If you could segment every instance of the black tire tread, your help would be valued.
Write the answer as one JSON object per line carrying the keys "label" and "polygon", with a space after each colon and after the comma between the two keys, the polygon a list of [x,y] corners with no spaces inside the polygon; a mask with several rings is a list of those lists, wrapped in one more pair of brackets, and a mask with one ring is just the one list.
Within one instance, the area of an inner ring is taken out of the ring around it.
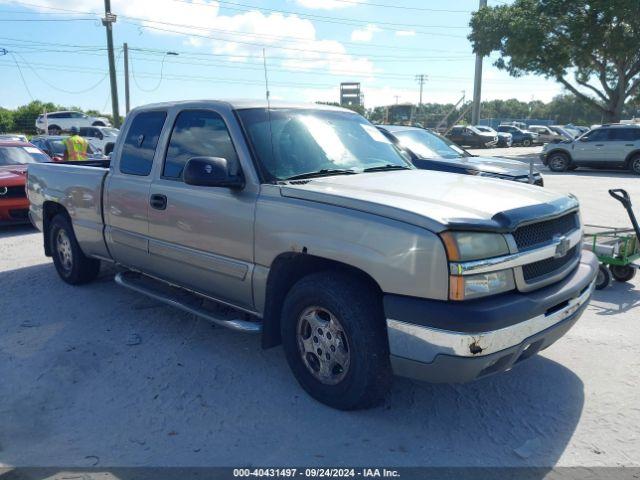
{"label": "black tire tread", "polygon": [[[332,407],[344,410],[364,409],[374,406],[383,400],[390,387],[392,375],[390,366],[388,345],[381,299],[379,293],[356,276],[336,271],[326,271],[311,274],[301,279],[290,289],[283,306],[281,326],[283,345],[288,362],[296,378],[303,388],[315,399]],[[349,331],[349,340],[352,353],[352,364],[346,378],[340,384],[333,386],[323,385],[309,373],[301,359],[297,348],[296,331],[297,318],[302,307],[322,302],[338,317],[344,329]]]}
{"label": "black tire tread", "polygon": [[[51,221],[49,225],[49,238],[54,264],[59,275],[62,280],[72,285],[79,285],[89,283],[99,276],[101,261],[85,256],[80,247],[77,241],[73,228],[69,219],[66,215],[58,214]],[[70,239],[73,255],[73,265],[70,275],[65,275],[57,256],[57,251],[55,243],[56,233],[59,229],[64,229]]]}

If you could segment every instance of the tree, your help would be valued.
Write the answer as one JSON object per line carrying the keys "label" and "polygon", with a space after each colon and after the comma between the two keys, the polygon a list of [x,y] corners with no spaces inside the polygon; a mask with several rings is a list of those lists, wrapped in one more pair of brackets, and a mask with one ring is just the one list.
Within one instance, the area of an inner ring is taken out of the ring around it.
{"label": "tree", "polygon": [[582,101],[590,105],[600,112],[604,120],[611,122],[619,121],[627,98],[635,95],[640,86],[640,50],[636,47],[640,42],[640,1],[634,0],[515,0],[513,4],[482,8],[474,14],[470,23],[473,32],[469,35],[475,54],[488,55],[493,52],[499,52],[501,56],[494,64],[499,68],[505,70],[516,77],[527,73],[541,75],[556,80]]}
{"label": "tree", "polygon": [[11,132],[13,129],[13,112],[4,108],[0,107],[0,133],[5,132]]}

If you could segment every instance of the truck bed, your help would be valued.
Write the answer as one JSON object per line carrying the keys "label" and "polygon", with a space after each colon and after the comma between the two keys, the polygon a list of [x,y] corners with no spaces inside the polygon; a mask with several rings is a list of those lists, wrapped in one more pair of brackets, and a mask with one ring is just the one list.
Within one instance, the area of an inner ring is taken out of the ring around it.
{"label": "truck bed", "polygon": [[27,193],[30,203],[29,216],[33,225],[44,232],[47,219],[47,205],[59,204],[65,208],[71,219],[77,239],[82,246],[85,254],[109,257],[103,238],[103,221],[102,200],[103,184],[109,170],[110,160],[92,160],[77,162],[43,163],[30,164],[28,168]]}

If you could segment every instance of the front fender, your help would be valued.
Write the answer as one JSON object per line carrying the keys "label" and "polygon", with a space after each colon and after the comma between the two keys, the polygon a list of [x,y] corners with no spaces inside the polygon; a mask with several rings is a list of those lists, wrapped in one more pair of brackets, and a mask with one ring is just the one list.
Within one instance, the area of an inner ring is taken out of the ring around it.
{"label": "front fender", "polygon": [[276,257],[286,252],[304,253],[349,265],[365,272],[377,283],[383,292],[425,298],[446,300],[448,296],[448,265],[443,245],[439,237],[426,229],[370,214],[341,207],[302,200],[275,196],[261,199],[256,210],[255,243],[256,264],[269,268]]}

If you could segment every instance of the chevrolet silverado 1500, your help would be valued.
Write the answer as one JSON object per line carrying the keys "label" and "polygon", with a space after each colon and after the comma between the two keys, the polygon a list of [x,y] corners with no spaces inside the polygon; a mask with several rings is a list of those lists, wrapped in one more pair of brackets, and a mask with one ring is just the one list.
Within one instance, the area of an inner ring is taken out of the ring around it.
{"label": "chevrolet silverado 1500", "polygon": [[44,233],[44,249],[63,280],[74,285],[96,278],[102,261],[121,267],[115,279],[119,284],[232,329],[261,334],[264,348],[282,343],[288,363],[301,386],[315,398],[338,409],[366,408],[384,397],[393,373],[434,382],[464,382],[508,369],[552,344],[576,322],[590,300],[598,264],[592,253],[580,251],[582,229],[577,200],[538,187],[492,179],[414,169],[384,135],[358,114],[335,107],[239,101],[191,101],[149,105],[130,112],[109,161],[29,165],[28,178],[31,221]]}

